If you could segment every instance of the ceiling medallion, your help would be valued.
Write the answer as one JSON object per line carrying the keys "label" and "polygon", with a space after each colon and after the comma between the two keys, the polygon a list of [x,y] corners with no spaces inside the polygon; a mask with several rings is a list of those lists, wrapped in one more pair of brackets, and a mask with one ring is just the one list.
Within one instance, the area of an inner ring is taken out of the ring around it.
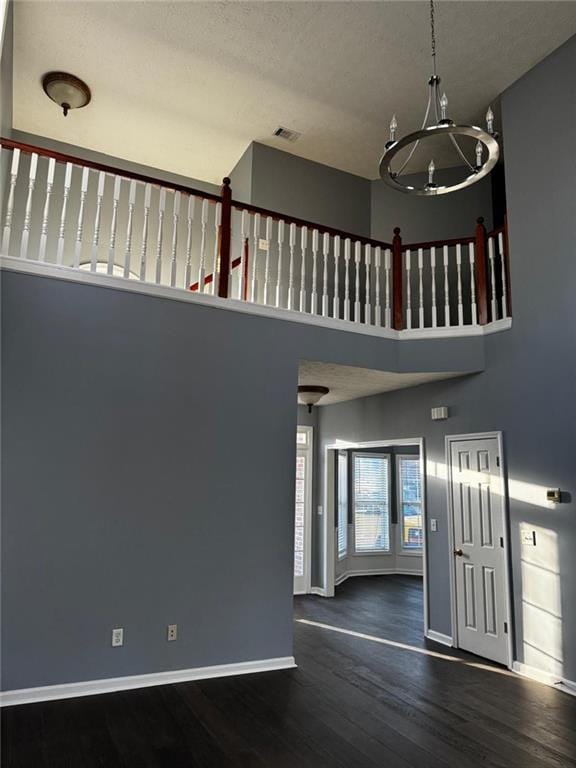
{"label": "ceiling medallion", "polygon": [[[498,135],[494,130],[494,115],[490,107],[486,114],[486,131],[476,126],[459,125],[447,116],[448,100],[445,93],[440,97],[439,92],[440,79],[436,70],[436,45],[435,34],[434,1],[430,0],[430,20],[433,73],[428,82],[429,88],[428,101],[421,129],[397,139],[398,123],[394,114],[390,123],[390,135],[380,162],[380,176],[388,185],[397,190],[409,194],[423,196],[430,196],[450,193],[468,187],[488,175],[498,161],[499,155]],[[437,136],[444,136],[450,139],[455,152],[464,163],[469,173],[460,181],[447,185],[439,185],[434,180],[435,168],[434,158],[429,161],[427,183],[420,187],[402,183],[400,178],[420,143]],[[458,143],[457,137],[469,137],[476,140],[474,161],[470,162]],[[413,144],[413,146],[405,159],[397,170],[393,169],[392,162],[399,152]],[[432,106],[435,122],[428,123]]]}
{"label": "ceiling medallion", "polygon": [[45,74],[42,79],[42,86],[45,93],[62,108],[64,116],[67,116],[70,109],[82,108],[90,102],[91,98],[91,93],[89,88],[82,80],[75,76],[67,73],[54,71]]}

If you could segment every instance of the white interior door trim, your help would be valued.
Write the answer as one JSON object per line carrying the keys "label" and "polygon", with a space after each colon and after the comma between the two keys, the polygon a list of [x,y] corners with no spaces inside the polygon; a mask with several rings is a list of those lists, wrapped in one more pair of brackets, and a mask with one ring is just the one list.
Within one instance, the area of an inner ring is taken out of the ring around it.
{"label": "white interior door trim", "polygon": [[341,441],[324,446],[324,497],[325,503],[323,533],[324,543],[324,596],[333,597],[335,593],[335,562],[337,558],[335,528],[335,502],[334,485],[335,481],[334,462],[330,460],[330,452],[351,449],[360,451],[373,448],[398,447],[409,445],[417,445],[419,449],[422,495],[422,521],[423,535],[422,558],[424,625],[424,636],[428,636],[429,628],[427,545],[426,464],[425,441],[423,437],[418,437],[360,442],[353,442]]}
{"label": "white interior door trim", "polygon": [[309,594],[311,591],[311,548],[312,526],[312,497],[314,466],[314,430],[312,426],[297,425],[297,432],[305,432],[307,436],[306,446],[297,446],[297,455],[302,452],[305,456],[305,488],[304,521],[304,590],[295,591],[294,594]]}
{"label": "white interior door trim", "polygon": [[500,491],[503,501],[502,507],[504,515],[503,535],[504,539],[504,560],[507,618],[508,625],[507,644],[508,654],[507,667],[511,670],[514,660],[513,642],[514,628],[514,619],[512,599],[509,529],[509,509],[506,478],[507,474],[503,435],[501,431],[449,435],[445,436],[445,450],[447,473],[446,491],[447,495],[449,554],[451,618],[453,646],[459,648],[457,611],[456,572],[453,554],[454,548],[454,514],[452,494],[452,472],[451,449],[452,443],[466,440],[497,439],[498,452],[500,459]]}

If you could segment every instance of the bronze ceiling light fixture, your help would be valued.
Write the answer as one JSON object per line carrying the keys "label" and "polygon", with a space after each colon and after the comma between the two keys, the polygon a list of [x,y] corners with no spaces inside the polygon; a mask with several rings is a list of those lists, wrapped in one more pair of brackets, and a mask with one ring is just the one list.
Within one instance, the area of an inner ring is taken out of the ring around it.
{"label": "bronze ceiling light fixture", "polygon": [[298,399],[301,404],[306,405],[308,409],[308,413],[312,413],[312,407],[316,405],[322,397],[329,393],[330,389],[324,386],[312,385],[298,385]]}
{"label": "bronze ceiling light fixture", "polygon": [[91,100],[91,93],[87,84],[77,77],[71,74],[63,72],[54,71],[45,74],[42,79],[42,86],[44,91],[49,98],[60,106],[65,117],[70,110],[81,108],[87,105]]}

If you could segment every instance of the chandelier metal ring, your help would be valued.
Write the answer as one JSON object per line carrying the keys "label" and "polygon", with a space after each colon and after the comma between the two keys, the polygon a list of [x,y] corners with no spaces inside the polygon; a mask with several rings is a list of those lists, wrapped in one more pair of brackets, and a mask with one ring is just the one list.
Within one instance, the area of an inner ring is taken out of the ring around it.
{"label": "chandelier metal ring", "polygon": [[[489,174],[499,159],[499,146],[495,137],[477,126],[457,125],[453,123],[432,125],[411,133],[392,143],[388,144],[380,161],[379,170],[381,178],[391,187],[402,192],[422,196],[432,196],[450,193],[470,186]],[[420,188],[401,183],[391,167],[392,160],[403,149],[417,142],[441,135],[448,135],[467,136],[481,142],[488,151],[488,158],[481,166],[462,181],[448,185],[432,185],[428,184]]]}

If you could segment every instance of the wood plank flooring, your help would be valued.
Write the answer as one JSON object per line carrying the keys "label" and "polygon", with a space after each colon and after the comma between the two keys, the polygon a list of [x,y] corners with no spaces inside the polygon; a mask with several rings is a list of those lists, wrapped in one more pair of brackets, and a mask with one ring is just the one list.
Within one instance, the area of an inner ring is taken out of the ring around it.
{"label": "wood plank flooring", "polygon": [[[422,639],[422,584],[414,577],[382,576],[351,579],[338,588],[335,600],[304,596],[295,599],[295,654],[299,669],[153,688],[3,709],[2,762],[3,768],[212,768],[235,766],[266,768],[576,768],[576,698],[513,675],[476,657]],[[300,622],[301,619],[382,639],[383,643]]]}

